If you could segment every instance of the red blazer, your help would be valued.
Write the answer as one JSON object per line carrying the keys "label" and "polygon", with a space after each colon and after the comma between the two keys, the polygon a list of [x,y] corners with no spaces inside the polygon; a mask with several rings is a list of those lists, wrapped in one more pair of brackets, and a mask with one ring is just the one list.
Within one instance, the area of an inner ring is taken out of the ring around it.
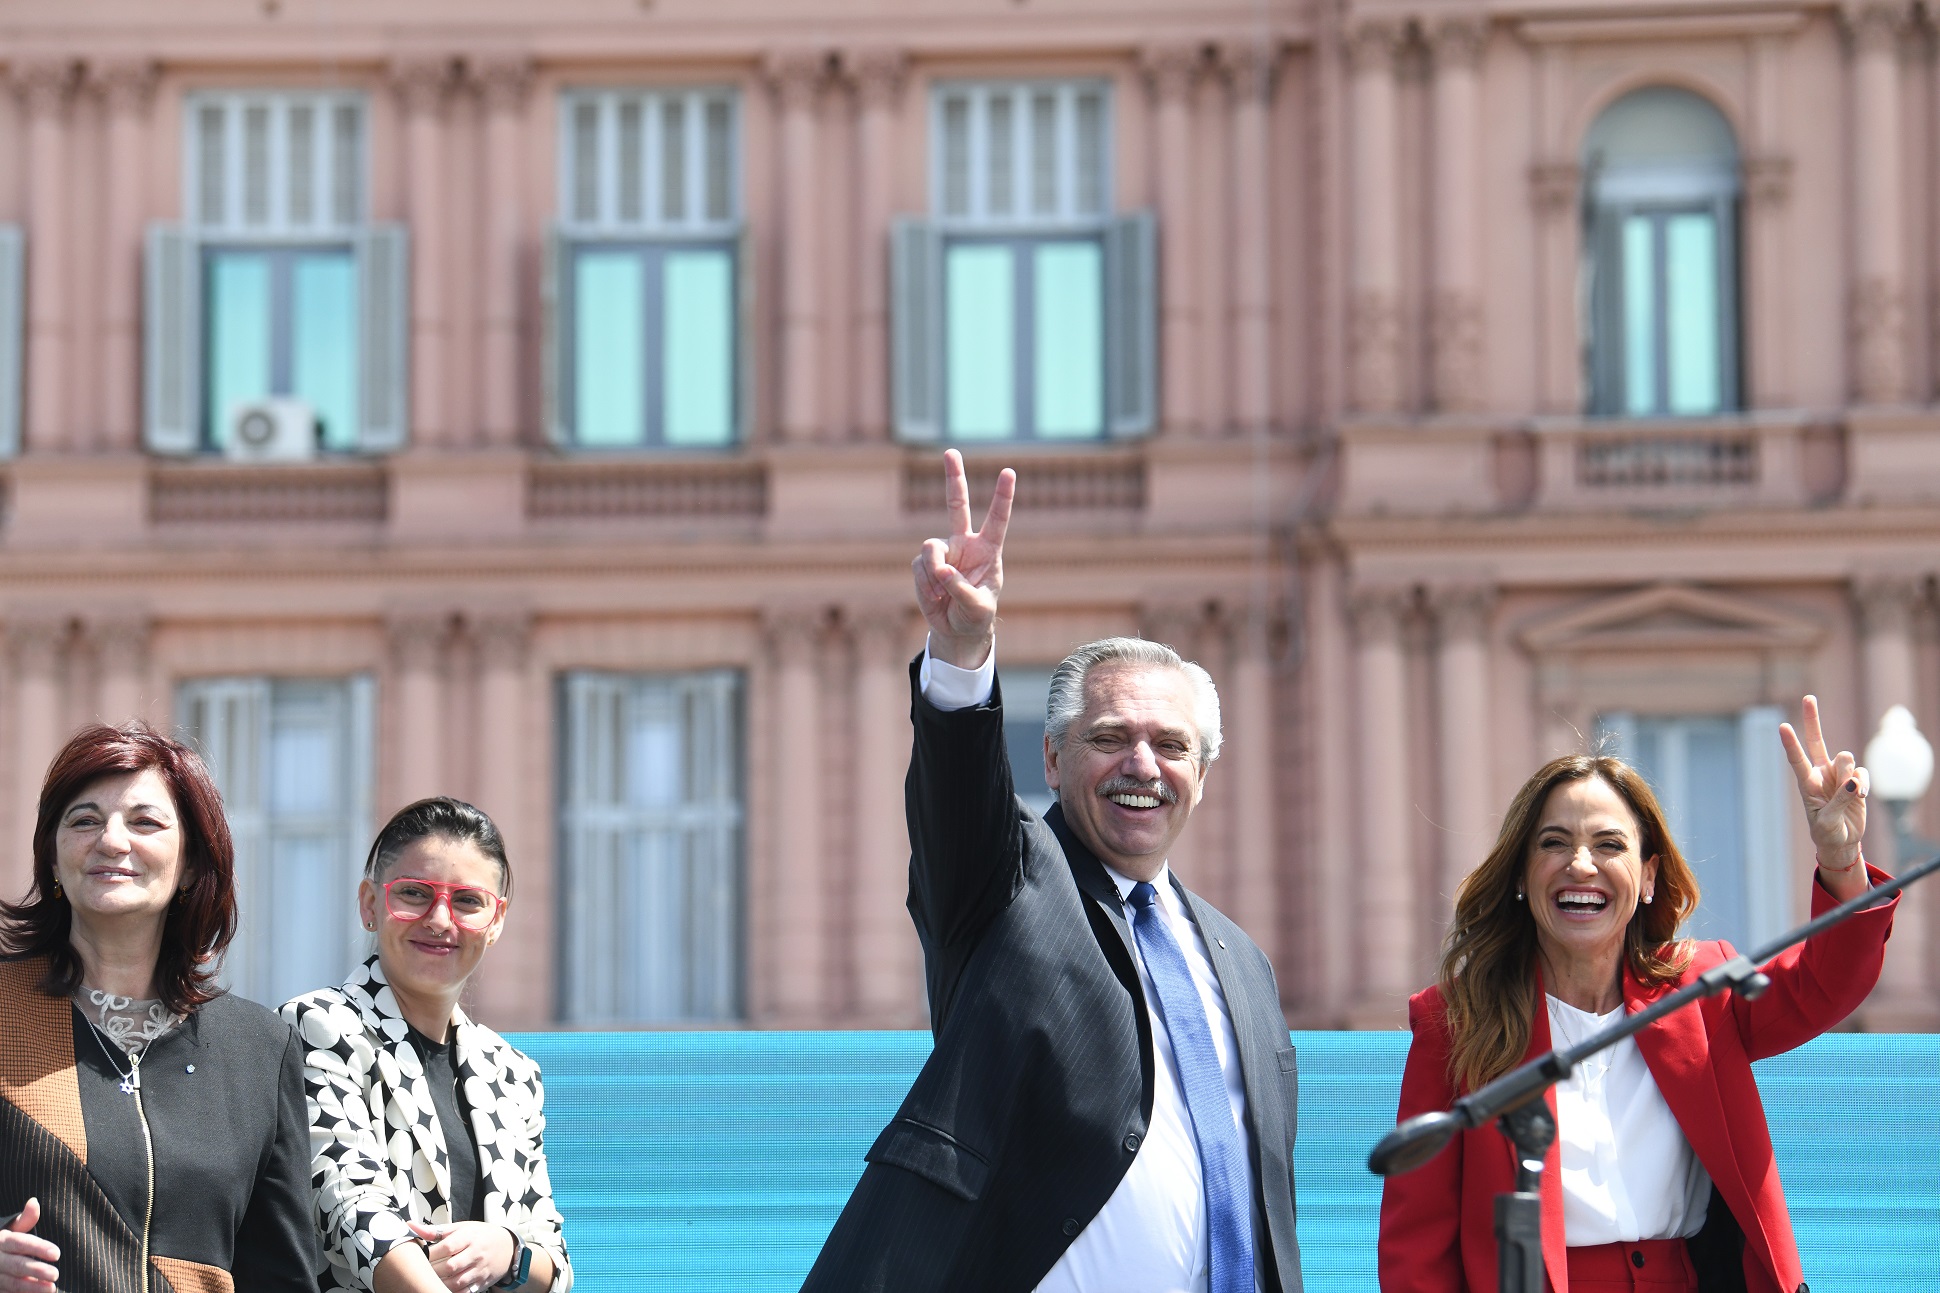
{"label": "red blazer", "polygon": [[[1878,980],[1896,898],[1786,952],[1765,968],[1772,986],[1754,1002],[1731,992],[1687,1007],[1636,1034],[1636,1041],[1660,1092],[1745,1236],[1744,1262],[1747,1293],[1795,1293],[1805,1285],[1751,1061],[1791,1050],[1838,1023],[1860,1004]],[[1514,1188],[1514,1148],[1493,1124],[1461,1133],[1435,1160],[1385,1182],[1379,1229],[1379,1274],[1382,1293],[1494,1293],[1498,1285],[1493,1197]],[[1409,1009],[1413,1038],[1401,1085],[1399,1119],[1446,1108],[1461,1094],[1447,1077],[1449,1044],[1440,989],[1432,986],[1411,998]],[[1541,1184],[1544,1264],[1554,1293],[1569,1293],[1558,1150],[1551,1145]],[[1633,1013],[1736,953],[1726,942],[1700,942],[1680,984],[1645,989],[1626,967],[1622,983],[1626,1009]],[[1546,1010],[1536,1009],[1525,1062],[1552,1049]],[[1815,879],[1811,900],[1814,916],[1837,903]],[[1887,877],[1868,867],[1874,884]]]}

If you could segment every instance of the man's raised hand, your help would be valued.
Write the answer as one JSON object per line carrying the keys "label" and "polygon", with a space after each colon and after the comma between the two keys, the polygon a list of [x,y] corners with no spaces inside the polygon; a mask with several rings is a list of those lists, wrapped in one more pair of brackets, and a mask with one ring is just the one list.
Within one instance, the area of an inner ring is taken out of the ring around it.
{"label": "man's raised hand", "polygon": [[960,452],[952,448],[944,453],[946,507],[950,529],[949,538],[928,538],[913,563],[916,598],[929,627],[931,657],[965,669],[980,668],[991,650],[999,596],[1003,585],[1002,549],[1015,491],[1015,473],[1007,468],[1000,473],[981,528],[972,532],[968,484]]}

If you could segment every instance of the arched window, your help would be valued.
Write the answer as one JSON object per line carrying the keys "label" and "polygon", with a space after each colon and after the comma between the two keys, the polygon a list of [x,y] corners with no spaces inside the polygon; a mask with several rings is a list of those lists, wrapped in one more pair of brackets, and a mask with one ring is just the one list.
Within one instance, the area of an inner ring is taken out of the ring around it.
{"label": "arched window", "polygon": [[1633,91],[1608,107],[1590,128],[1584,147],[1590,311],[1588,356],[1592,413],[1624,417],[1705,416],[1740,407],[1737,254],[1738,151],[1731,127],[1715,106],[1692,92],[1666,86]]}

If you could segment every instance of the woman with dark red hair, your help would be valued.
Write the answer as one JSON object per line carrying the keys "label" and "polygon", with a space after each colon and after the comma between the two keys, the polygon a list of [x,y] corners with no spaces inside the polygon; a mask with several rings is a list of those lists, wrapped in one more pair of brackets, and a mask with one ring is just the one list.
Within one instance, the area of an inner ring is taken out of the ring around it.
{"label": "woman with dark red hair", "polygon": [[215,981],[216,961],[236,931],[232,846],[218,791],[194,751],[139,724],[86,727],[55,757],[41,792],[33,837],[33,886],[22,901],[0,910],[0,1219],[0,1293],[129,1293],[315,1290],[318,1260],[310,1213],[309,1148],[300,1051],[289,1029],[268,1009],[223,993]]}

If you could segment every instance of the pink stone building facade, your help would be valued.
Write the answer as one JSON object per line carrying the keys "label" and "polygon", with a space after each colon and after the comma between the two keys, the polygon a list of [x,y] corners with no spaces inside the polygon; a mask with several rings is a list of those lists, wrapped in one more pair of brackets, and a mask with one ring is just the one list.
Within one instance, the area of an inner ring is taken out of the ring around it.
{"label": "pink stone building facade", "polygon": [[[1940,39],[1905,3],[1282,3],[1277,0],[559,0],[544,6],[416,0],[21,0],[4,15],[0,109],[0,625],[0,889],[20,892],[40,771],[75,724],[138,715],[194,734],[218,768],[242,850],[246,934],[230,967],[239,988],[272,999],[313,985],[357,952],[347,897],[374,825],[419,794],[471,797],[503,823],[518,867],[511,925],[478,983],[477,1012],[497,1026],[916,1026],[924,1018],[919,955],[902,903],[910,555],[939,522],[938,446],[962,444],[979,493],[1003,464],[1021,476],[1000,647],[1022,752],[1045,670],[1078,641],[1128,631],[1164,638],[1211,669],[1226,702],[1227,745],[1175,865],[1273,956],[1295,1026],[1390,1025],[1431,969],[1455,881],[1483,854],[1508,794],[1546,756],[1608,738],[1649,767],[1700,864],[1706,932],[1753,939],[1802,915],[1810,857],[1773,734],[1809,689],[1855,749],[1893,703],[1940,732]],[[1930,893],[1905,908],[1868,1025],[1931,1027],[1940,1008]]]}

